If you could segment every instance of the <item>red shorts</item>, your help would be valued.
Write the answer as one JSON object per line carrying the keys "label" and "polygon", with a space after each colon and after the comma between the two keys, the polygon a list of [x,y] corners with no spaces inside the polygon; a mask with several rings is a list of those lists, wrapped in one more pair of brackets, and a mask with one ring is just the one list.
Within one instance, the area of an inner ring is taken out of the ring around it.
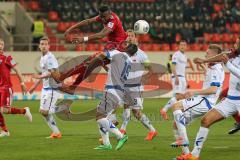
{"label": "red shorts", "polygon": [[12,102],[13,94],[12,89],[10,88],[0,88],[0,107],[10,107]]}

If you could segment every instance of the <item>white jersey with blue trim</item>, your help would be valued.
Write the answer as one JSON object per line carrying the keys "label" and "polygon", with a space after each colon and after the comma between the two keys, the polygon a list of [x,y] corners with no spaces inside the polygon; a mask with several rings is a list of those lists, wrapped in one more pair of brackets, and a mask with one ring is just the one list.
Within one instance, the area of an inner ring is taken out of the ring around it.
{"label": "white jersey with blue trim", "polygon": [[205,80],[204,80],[202,89],[205,89],[210,87],[211,86],[217,86],[218,88],[215,94],[207,95],[202,96],[206,98],[207,98],[209,102],[211,105],[215,105],[219,97],[220,93],[222,89],[223,84],[225,76],[224,70],[222,65],[219,63],[216,64],[212,66],[207,68],[205,75]]}
{"label": "white jersey with blue trim", "polygon": [[237,57],[233,59],[230,59],[228,63],[227,64],[227,68],[229,68],[230,72],[229,88],[228,92],[228,96],[240,97],[240,78],[237,74],[232,71],[232,68],[236,70],[237,72],[237,70],[240,66],[240,56]]}
{"label": "white jersey with blue trim", "polygon": [[187,64],[187,56],[183,53],[180,51],[178,51],[174,53],[172,57],[172,64],[176,65],[176,73],[178,76],[185,77],[185,73]]}
{"label": "white jersey with blue trim", "polygon": [[[45,55],[41,56],[40,62],[40,66],[42,74],[43,75],[44,75],[48,74],[50,69],[57,69],[59,66],[57,60],[54,55],[50,52],[46,53]],[[49,78],[45,78],[41,81],[43,81],[43,88],[51,88],[50,84],[49,83]]]}
{"label": "white jersey with blue trim", "polygon": [[107,57],[110,61],[108,73],[105,89],[113,89],[117,90],[124,91],[124,86],[128,76],[129,72],[131,68],[131,60],[128,54],[124,52],[121,52],[117,50],[113,50],[111,51],[105,51],[105,53]]}
{"label": "white jersey with blue trim", "polygon": [[144,74],[145,68],[144,64],[147,63],[149,63],[149,61],[148,57],[145,52],[138,48],[138,51],[131,57],[130,57],[132,62],[131,65],[131,70],[129,74],[128,79],[127,79],[125,87],[140,87],[142,91],[143,89],[143,87],[141,82],[143,74]]}

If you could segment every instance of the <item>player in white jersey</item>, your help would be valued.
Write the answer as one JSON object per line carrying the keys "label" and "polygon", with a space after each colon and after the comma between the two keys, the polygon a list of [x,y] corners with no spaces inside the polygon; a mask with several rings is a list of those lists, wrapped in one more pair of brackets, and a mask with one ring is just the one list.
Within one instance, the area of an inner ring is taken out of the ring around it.
{"label": "player in white jersey", "polygon": [[[181,100],[173,105],[172,110],[173,108],[174,124],[174,131],[176,142],[172,143],[171,146],[176,147],[182,146],[184,156],[190,152],[188,147],[189,145],[189,141],[187,135],[186,129],[186,125],[190,124],[195,118],[202,116],[210,110],[214,106],[218,99],[219,95],[221,91],[224,80],[224,76],[225,76],[223,67],[221,63],[213,63],[208,65],[205,74],[205,78],[202,89],[197,90],[193,91],[189,91],[185,93],[186,99]],[[222,52],[221,47],[215,44],[210,44],[206,53],[206,58],[218,55]],[[179,158],[182,156],[178,157]]]}
{"label": "player in white jersey", "polygon": [[30,88],[29,92],[32,93],[42,81],[43,85],[41,96],[40,107],[39,112],[42,114],[51,130],[52,130],[52,134],[47,138],[61,138],[61,133],[58,128],[56,124],[56,122],[52,114],[64,110],[64,108],[56,107],[56,103],[60,95],[60,94],[57,89],[58,85],[53,83],[55,82],[51,77],[50,79],[51,71],[58,69],[58,63],[55,57],[49,50],[50,46],[49,43],[49,39],[46,37],[44,37],[40,39],[39,47],[42,54],[40,62],[40,66],[42,73],[41,75],[33,75],[33,78],[38,79],[34,85]]}
{"label": "player in white jersey", "polygon": [[173,104],[180,100],[185,98],[184,95],[185,91],[186,93],[187,83],[186,78],[186,74],[187,58],[185,51],[187,47],[187,43],[185,40],[181,40],[179,43],[179,51],[178,51],[173,54],[172,61],[172,80],[173,96],[167,103],[160,111],[161,116],[162,114],[163,119],[168,120],[167,111],[171,108]]}
{"label": "player in white jersey", "polygon": [[[228,93],[226,98],[219,103],[212,109],[204,115],[201,120],[201,126],[197,134],[194,145],[194,148],[192,152],[188,154],[183,157],[183,160],[199,160],[199,156],[204,142],[206,141],[209,131],[209,127],[213,124],[235,114],[239,114],[240,108],[240,94],[239,96],[240,88],[240,55],[236,55],[236,57],[229,59],[226,55],[222,54],[222,55],[215,57],[211,59],[204,60],[202,63],[209,62],[219,61],[220,58],[226,65],[230,72],[229,88]],[[239,46],[240,39],[238,38],[236,42]]]}
{"label": "player in white jersey", "polygon": [[113,133],[119,141],[116,147],[116,151],[117,150],[121,149],[124,144],[127,140],[128,136],[123,134],[119,131],[108,117],[118,107],[123,105],[123,100],[125,92],[124,87],[128,75],[131,68],[131,60],[129,56],[131,56],[137,52],[137,46],[133,44],[129,44],[127,47],[125,52],[121,52],[117,50],[109,51],[105,50],[105,55],[101,54],[96,58],[103,60],[107,57],[110,61],[110,65],[109,67],[107,81],[105,85],[105,92],[103,98],[100,103],[97,107],[97,111],[96,118],[99,128],[99,131],[101,135],[103,141],[103,145],[101,145],[95,148],[95,149],[100,150],[110,150],[113,148],[112,147],[109,140],[109,132]]}
{"label": "player in white jersey", "polygon": [[[144,86],[142,84],[142,77],[145,71],[143,70],[147,69],[150,73],[151,68],[150,67],[150,62],[145,52],[138,48],[138,51],[131,57],[132,63],[132,69],[134,70],[129,73],[128,79],[125,85],[126,92],[128,92],[127,96],[125,96],[125,100],[124,109],[122,117],[123,117],[123,122],[120,131],[124,134],[126,134],[126,128],[128,123],[130,119],[130,109],[131,109],[135,118],[139,120],[149,131],[149,132],[145,140],[152,140],[157,134],[156,130],[155,129],[151,123],[148,117],[141,111],[143,108],[143,100],[142,95],[141,95],[144,90]],[[129,43],[138,44],[135,34],[133,30],[127,30],[128,37],[126,41]],[[134,105],[129,105],[129,104],[133,104]]]}

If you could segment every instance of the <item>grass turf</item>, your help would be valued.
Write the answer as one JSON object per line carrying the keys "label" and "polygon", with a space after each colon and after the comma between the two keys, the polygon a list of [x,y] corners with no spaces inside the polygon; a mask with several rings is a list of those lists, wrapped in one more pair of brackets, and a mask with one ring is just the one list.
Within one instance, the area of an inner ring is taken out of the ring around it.
{"label": "grass turf", "polygon": [[[72,122],[64,121],[57,119],[57,123],[63,135],[62,139],[55,140],[45,139],[51,133],[48,127],[38,112],[39,105],[39,101],[18,101],[14,102],[14,106],[29,106],[33,115],[33,122],[29,123],[23,116],[15,115],[5,115],[7,124],[11,134],[10,137],[0,139],[0,153],[1,159],[22,160],[40,160],[44,159],[59,160],[65,159],[72,160],[114,160],[151,160],[170,160],[181,153],[181,149],[172,148],[169,146],[174,140],[171,128],[171,121],[162,121],[158,114],[159,112],[159,107],[162,107],[166,103],[167,99],[147,99],[144,103],[144,111],[151,119],[159,134],[153,141],[149,142],[143,141],[148,132],[141,124],[135,120],[131,120],[127,128],[127,132],[129,136],[129,140],[120,151],[99,151],[92,149],[98,145],[99,134],[97,125],[94,119],[88,121]],[[239,142],[240,134],[230,135],[227,134],[228,129],[231,128],[234,121],[231,118],[212,126],[208,139],[205,144],[201,156],[201,160],[217,160],[222,159],[226,160],[239,159]],[[76,112],[81,112],[94,107],[98,104],[99,100],[82,100],[73,103],[73,110]],[[196,133],[199,127],[199,120],[195,120],[187,129],[192,148]],[[114,148],[116,145],[116,140],[111,137],[111,142]],[[121,113],[122,109],[119,109],[118,114],[118,119],[121,120]]]}

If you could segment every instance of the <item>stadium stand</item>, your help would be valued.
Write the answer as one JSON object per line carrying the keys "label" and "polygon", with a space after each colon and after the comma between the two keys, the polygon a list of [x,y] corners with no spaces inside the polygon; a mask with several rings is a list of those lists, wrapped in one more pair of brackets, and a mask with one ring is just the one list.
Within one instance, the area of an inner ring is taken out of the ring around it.
{"label": "stadium stand", "polygon": [[[147,20],[150,24],[151,28],[149,34],[139,36],[139,40],[142,44],[143,49],[155,51],[159,49],[167,51],[176,49],[176,43],[182,39],[186,39],[191,44],[188,50],[204,50],[203,46],[212,42],[229,46],[232,46],[236,38],[240,31],[240,0],[230,0],[226,1],[222,0],[187,0],[185,1],[179,0],[109,0],[103,2],[110,5],[112,10],[117,13],[122,20],[125,29],[133,28],[133,25],[136,20],[143,19]],[[34,16],[39,14],[47,19],[46,31],[48,35],[50,35],[55,42],[61,42],[60,47],[52,47],[61,50],[74,50],[78,51],[83,50],[95,50],[100,48],[99,43],[103,43],[107,40],[105,39],[96,44],[78,45],[77,47],[73,47],[68,40],[70,39],[71,35],[66,40],[63,34],[68,27],[81,20],[95,16],[98,14],[97,7],[103,1],[73,0],[64,1],[62,0],[40,0],[36,1],[32,0],[20,0],[20,3]],[[103,26],[95,24],[90,27],[82,27],[80,33],[83,34],[88,34],[94,31],[100,31]],[[156,45],[160,43],[160,47]]]}

